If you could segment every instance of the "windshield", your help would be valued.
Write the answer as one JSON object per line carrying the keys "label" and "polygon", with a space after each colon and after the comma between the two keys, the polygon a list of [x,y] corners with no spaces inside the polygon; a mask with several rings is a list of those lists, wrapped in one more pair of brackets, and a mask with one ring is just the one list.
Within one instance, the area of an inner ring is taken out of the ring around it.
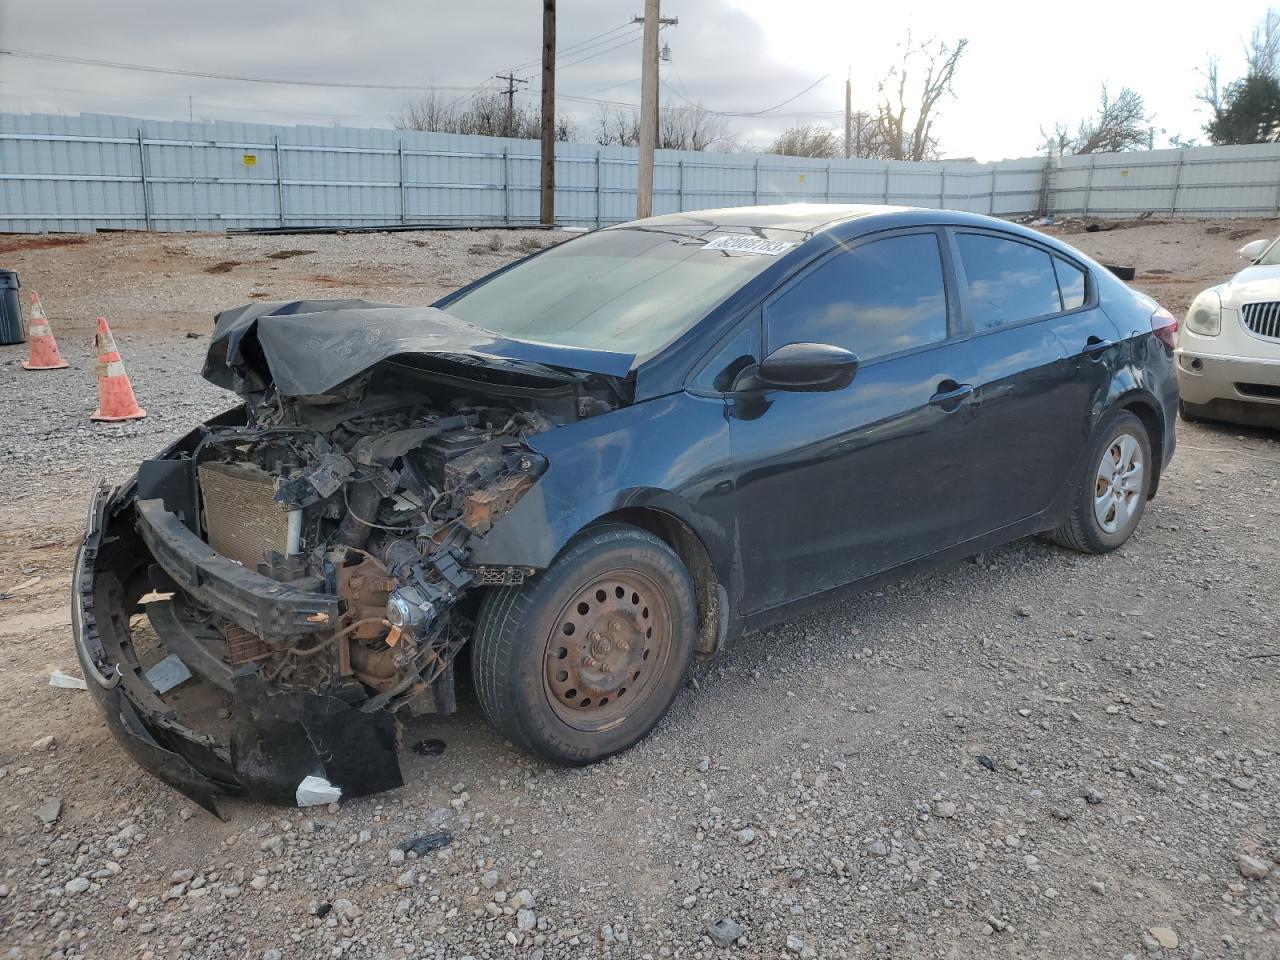
{"label": "windshield", "polygon": [[[732,249],[704,249],[707,229],[633,228],[602,230],[568,242],[516,266],[442,306],[448,313],[493,332],[523,340],[641,355],[652,354],[679,337],[740,286],[775,262],[776,255]],[[777,254],[793,246],[804,236],[786,231],[787,240],[764,245]],[[784,232],[768,231],[771,237]]]}

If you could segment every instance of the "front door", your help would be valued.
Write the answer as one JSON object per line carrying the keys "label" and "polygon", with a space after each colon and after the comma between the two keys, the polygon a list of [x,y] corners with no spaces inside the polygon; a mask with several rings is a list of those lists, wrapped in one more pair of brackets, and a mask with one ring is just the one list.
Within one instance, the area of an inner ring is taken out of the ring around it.
{"label": "front door", "polygon": [[765,391],[730,397],[730,446],[738,474],[735,496],[743,592],[740,608],[747,614],[860,579],[967,539],[974,522],[967,509],[976,477],[968,445],[975,421],[969,382],[973,368],[969,344],[951,339],[951,311],[938,231],[924,230],[874,238],[832,253],[796,278],[764,304],[764,354],[786,343],[815,342],[838,345],[857,353],[863,362],[852,384],[839,391],[817,393]]}

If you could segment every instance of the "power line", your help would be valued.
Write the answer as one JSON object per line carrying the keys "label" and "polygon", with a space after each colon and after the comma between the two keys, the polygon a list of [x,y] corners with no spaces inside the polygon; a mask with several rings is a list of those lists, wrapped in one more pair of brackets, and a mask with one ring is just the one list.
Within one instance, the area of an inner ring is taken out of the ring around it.
{"label": "power line", "polygon": [[126,63],[62,55],[4,49],[0,48],[0,55],[24,59],[99,67],[121,70],[253,83],[314,87],[410,91],[437,89],[465,89],[460,86],[449,86],[414,84],[388,84],[270,78],[211,72]]}
{"label": "power line", "polygon": [[769,113],[792,102],[811,90],[830,76],[828,72],[798,93],[790,97],[771,107],[758,111],[742,113],[726,113],[725,116],[748,117],[754,117]]}
{"label": "power line", "polygon": [[[758,117],[769,114],[765,119],[820,118],[844,116],[842,110],[775,113],[771,112],[796,99],[825,79],[824,76],[804,90],[779,104],[762,111],[741,112],[716,110],[704,107],[707,113],[733,118],[747,118]],[[560,93],[557,99],[632,109],[638,109],[637,103]],[[536,95],[536,92],[530,91],[528,95]],[[679,96],[679,92],[671,91]],[[518,93],[524,94],[525,90]]]}
{"label": "power line", "polygon": [[641,32],[637,31],[630,37],[615,45],[591,54],[587,55],[568,63],[558,65],[558,69],[566,69],[595,58],[627,47],[641,39]]}
{"label": "power line", "polygon": [[[557,60],[583,52],[590,47],[603,43],[612,42],[616,37],[609,36],[634,28],[634,24],[627,22],[602,33],[562,48],[557,54]],[[539,65],[542,61],[538,58],[513,65],[508,72]]]}
{"label": "power line", "polygon": [[[569,46],[556,54],[557,66],[562,57],[572,56],[576,53],[583,53],[600,45],[612,43],[618,36],[609,36],[635,27],[630,23],[626,23]],[[498,73],[490,75],[471,87],[467,88],[457,97],[444,107],[446,111],[451,109],[493,79],[498,78]],[[542,64],[541,58],[517,64],[507,68],[507,74],[514,75],[518,70]]]}

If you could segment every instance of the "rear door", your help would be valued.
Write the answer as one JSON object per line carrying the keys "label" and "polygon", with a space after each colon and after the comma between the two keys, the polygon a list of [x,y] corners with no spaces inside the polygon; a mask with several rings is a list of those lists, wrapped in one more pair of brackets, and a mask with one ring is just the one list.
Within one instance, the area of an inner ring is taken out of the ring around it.
{"label": "rear door", "polygon": [[[1086,390],[1082,389],[1080,366],[1094,360],[1069,355],[1061,335],[1064,330],[1087,341],[1089,327],[1076,326],[1087,302],[1081,298],[1084,280],[1068,273],[1069,263],[1035,243],[997,231],[958,229],[949,231],[954,246],[964,322],[977,360],[974,384],[980,411],[974,436],[975,454],[985,466],[977,491],[975,510],[988,521],[988,531],[1038,515],[1050,506],[1067,481],[1087,436]],[[1106,348],[1085,355],[1102,357]]]}

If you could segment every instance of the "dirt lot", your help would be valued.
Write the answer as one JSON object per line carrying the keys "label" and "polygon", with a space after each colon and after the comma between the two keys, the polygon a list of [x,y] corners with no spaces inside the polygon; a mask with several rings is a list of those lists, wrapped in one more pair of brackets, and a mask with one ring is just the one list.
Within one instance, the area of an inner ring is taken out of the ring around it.
{"label": "dirt lot", "polygon": [[[406,788],[330,810],[286,811],[231,801],[222,823],[137,770],[108,737],[86,693],[49,687],[50,670],[78,673],[69,635],[67,573],[94,477],[124,478],[137,460],[230,400],[197,376],[213,311],[254,298],[349,297],[422,303],[557,235],[528,232],[241,238],[206,236],[0,237],[0,261],[42,293],[70,371],[31,375],[18,368],[22,347],[1,348],[0,504],[0,943],[16,957],[784,957],[1280,957],[1280,875],[1260,880],[1250,860],[1280,862],[1280,433],[1180,424],[1180,450],[1134,541],[1112,556],[1089,559],[1029,540],[745,639],[697,674],[657,733],[625,756],[576,772],[532,762],[488,731],[468,694],[452,719],[409,724],[405,744],[439,736],[448,746],[440,757],[404,752]],[[1280,229],[1275,222],[1146,223],[1102,233],[1055,230],[1099,258],[1138,266],[1140,286],[1181,316],[1195,292],[1237,270],[1236,246]],[[93,425],[93,317],[109,316],[148,419],[124,426]],[[443,824],[456,836],[450,849],[398,863],[396,845]],[[723,917],[746,929],[737,947],[717,948],[705,931]],[[518,910],[533,910],[534,929],[518,930]]]}

